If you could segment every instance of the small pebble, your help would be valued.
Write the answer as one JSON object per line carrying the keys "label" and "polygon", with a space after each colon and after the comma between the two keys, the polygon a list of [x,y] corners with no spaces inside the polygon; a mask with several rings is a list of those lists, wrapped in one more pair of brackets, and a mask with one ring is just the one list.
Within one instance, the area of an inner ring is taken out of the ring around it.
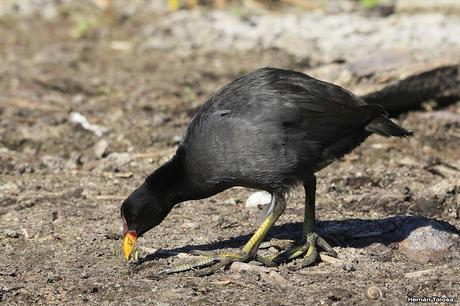
{"label": "small pebble", "polygon": [[244,271],[254,272],[259,273],[265,273],[269,272],[274,269],[266,267],[254,265],[240,262],[234,262],[230,267],[230,271],[234,273],[238,273]]}
{"label": "small pebble", "polygon": [[271,194],[265,191],[259,191],[250,195],[248,199],[246,200],[245,205],[246,208],[256,208],[256,207],[269,205],[271,201]]}
{"label": "small pebble", "polygon": [[105,139],[102,139],[95,144],[93,149],[95,154],[96,158],[100,159],[100,158],[104,157],[107,151],[109,144]]}
{"label": "small pebble", "polygon": [[175,256],[177,256],[177,258],[182,259],[189,259],[194,257],[193,255],[186,253],[181,253],[183,252],[179,253]]}
{"label": "small pebble", "polygon": [[276,271],[273,270],[268,273],[268,278],[272,280],[274,282],[278,284],[278,285],[285,286],[289,285],[289,283],[281,274]]}
{"label": "small pebble", "polygon": [[341,266],[343,270],[347,271],[348,272],[356,271],[356,266],[354,264],[350,263],[344,262]]}
{"label": "small pebble", "polygon": [[19,238],[19,233],[17,231],[10,229],[6,229],[4,233],[5,235],[5,237],[10,238]]}

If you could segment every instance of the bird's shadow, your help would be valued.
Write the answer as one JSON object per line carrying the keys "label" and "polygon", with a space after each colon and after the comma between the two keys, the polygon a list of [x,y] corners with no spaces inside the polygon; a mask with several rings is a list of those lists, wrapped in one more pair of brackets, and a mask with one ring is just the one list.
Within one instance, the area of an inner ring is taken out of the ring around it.
{"label": "bird's shadow", "polygon": [[[348,219],[336,221],[321,221],[317,222],[318,233],[334,246],[344,247],[363,248],[375,243],[387,245],[392,245],[401,241],[408,237],[410,233],[419,228],[429,226],[439,231],[459,234],[459,230],[447,222],[418,216],[395,216],[382,219]],[[238,248],[245,244],[250,238],[252,234],[251,233],[208,244],[187,245],[182,247],[170,249],[162,249],[161,252],[156,252],[140,259],[138,265],[160,258],[167,258],[175,255],[179,253],[185,253],[195,250],[207,251],[228,248]],[[295,223],[286,223],[281,225],[273,226],[270,231],[265,240],[269,240],[272,238],[293,240],[300,238],[302,231],[302,222]]]}

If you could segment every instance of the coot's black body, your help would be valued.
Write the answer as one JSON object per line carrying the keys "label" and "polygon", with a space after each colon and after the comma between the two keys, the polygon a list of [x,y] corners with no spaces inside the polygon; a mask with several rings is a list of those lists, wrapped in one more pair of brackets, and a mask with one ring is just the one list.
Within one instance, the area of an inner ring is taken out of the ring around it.
{"label": "coot's black body", "polygon": [[242,186],[266,190],[270,192],[285,189],[302,180],[305,176],[322,168],[335,159],[347,153],[363,141],[372,132],[365,127],[384,112],[378,105],[367,105],[362,99],[339,87],[329,83],[322,82],[297,72],[275,69],[261,69],[236,80],[223,88],[208,100],[191,121],[184,139],[178,150],[178,156],[181,160],[195,192],[208,196],[233,186]]}
{"label": "coot's black body", "polygon": [[140,235],[161,222],[175,204],[182,201],[208,197],[233,186],[241,186],[265,190],[271,193],[283,193],[288,189],[352,150],[374,132],[386,136],[405,136],[411,134],[386,118],[381,106],[368,104],[360,98],[339,86],[317,80],[302,73],[282,69],[263,68],[243,76],[225,86],[210,98],[196,114],[189,125],[185,136],[172,159],[149,176],[144,184],[123,203],[122,212],[129,230],[134,230]]}

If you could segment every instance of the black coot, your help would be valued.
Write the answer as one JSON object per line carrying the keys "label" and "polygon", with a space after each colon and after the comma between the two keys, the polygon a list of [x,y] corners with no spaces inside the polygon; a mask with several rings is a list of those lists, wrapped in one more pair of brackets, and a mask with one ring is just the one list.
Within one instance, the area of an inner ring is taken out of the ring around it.
{"label": "black coot", "polygon": [[[384,109],[378,105],[370,105],[352,93],[338,86],[315,79],[299,72],[270,68],[263,68],[242,76],[222,88],[207,101],[192,119],[174,157],[150,175],[143,184],[126,199],[121,209],[125,227],[124,251],[126,259],[130,258],[136,238],[160,223],[177,202],[205,198],[234,186],[241,186],[265,190],[273,195],[271,209],[261,226],[238,254],[210,254],[209,258],[192,265],[174,267],[163,272],[177,272],[217,262],[203,273],[211,273],[218,268],[236,260],[240,261],[259,260],[266,264],[276,264],[306,254],[298,268],[314,263],[318,255],[317,246],[334,256],[334,250],[314,232],[314,210],[316,179],[314,173],[352,150],[373,133],[385,136],[407,136],[412,134],[386,118]],[[306,192],[306,205],[303,237],[299,243],[275,258],[265,259],[257,255],[257,250],[269,228],[284,210],[284,195],[288,189],[297,184],[303,184]]]}

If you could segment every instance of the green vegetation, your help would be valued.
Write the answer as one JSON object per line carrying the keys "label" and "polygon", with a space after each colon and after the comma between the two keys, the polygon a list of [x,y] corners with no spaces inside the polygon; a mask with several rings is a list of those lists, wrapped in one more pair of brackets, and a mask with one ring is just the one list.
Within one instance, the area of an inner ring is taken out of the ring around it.
{"label": "green vegetation", "polygon": [[96,24],[95,20],[91,19],[81,18],[76,23],[76,24],[72,30],[71,35],[75,38],[81,38],[87,36],[88,32],[89,32],[94,28]]}
{"label": "green vegetation", "polygon": [[378,6],[380,2],[380,0],[360,0],[361,5],[365,8],[368,9],[372,9]]}

